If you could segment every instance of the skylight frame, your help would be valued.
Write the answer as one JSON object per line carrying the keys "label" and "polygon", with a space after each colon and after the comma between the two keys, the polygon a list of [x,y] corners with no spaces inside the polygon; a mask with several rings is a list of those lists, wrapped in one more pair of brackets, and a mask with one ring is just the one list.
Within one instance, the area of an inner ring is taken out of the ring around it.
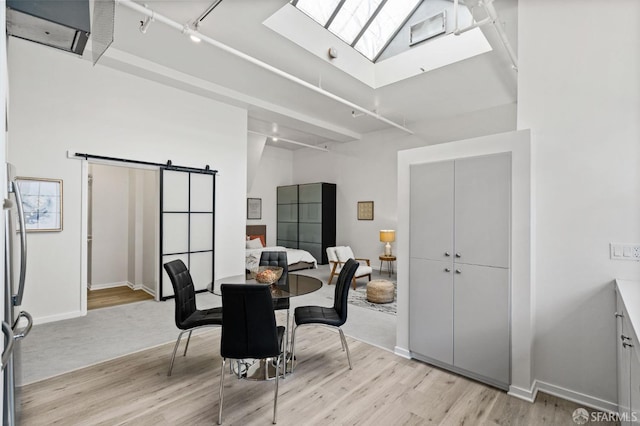
{"label": "skylight frame", "polygon": [[[419,0],[411,11],[407,15],[404,20],[400,23],[396,29],[387,40],[383,45],[376,55],[371,61],[375,63],[383,53],[388,46],[395,38],[402,29],[407,23],[424,1],[425,0]],[[356,48],[356,51],[360,52]]]}
{"label": "skylight frame", "polygon": [[[345,40],[346,36],[330,29],[330,27],[343,8],[347,0],[340,0],[336,5],[327,22],[321,22],[313,16],[297,6],[300,0],[291,0],[290,3],[300,11],[322,26],[366,58],[373,63],[377,61],[387,47],[405,25],[418,8],[422,4],[424,0],[417,0],[414,6],[398,24],[396,28],[391,32],[377,52],[369,52],[374,54],[372,58],[355,47],[358,43],[367,32],[380,13],[390,0],[381,0],[375,7],[373,12],[355,35],[352,41]],[[362,0],[361,3],[368,0]],[[321,2],[324,0],[316,0]]]}

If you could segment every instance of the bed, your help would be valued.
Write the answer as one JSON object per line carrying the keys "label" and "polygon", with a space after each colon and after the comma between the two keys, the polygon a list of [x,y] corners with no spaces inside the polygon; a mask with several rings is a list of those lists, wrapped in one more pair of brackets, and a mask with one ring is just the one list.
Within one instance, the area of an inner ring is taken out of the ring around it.
{"label": "bed", "polygon": [[259,264],[260,258],[262,251],[287,251],[288,270],[291,271],[314,268],[317,268],[317,261],[308,251],[280,246],[266,246],[266,225],[247,225],[246,229],[247,243],[245,262],[246,269],[249,270],[256,268]]}

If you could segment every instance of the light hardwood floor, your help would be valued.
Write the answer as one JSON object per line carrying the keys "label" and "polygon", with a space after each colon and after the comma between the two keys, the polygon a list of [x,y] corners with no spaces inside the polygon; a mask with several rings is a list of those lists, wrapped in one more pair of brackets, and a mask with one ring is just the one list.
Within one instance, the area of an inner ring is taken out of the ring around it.
{"label": "light hardwood floor", "polygon": [[118,286],[118,287],[96,290],[89,290],[87,293],[87,308],[88,310],[113,306],[147,300],[152,300],[153,296],[142,290],[134,290],[127,286]]}
{"label": "light hardwood floor", "polygon": [[[341,349],[338,335],[331,330],[321,327],[309,327],[298,330],[297,357],[299,361],[294,374],[280,381],[278,425],[573,425],[572,413],[579,405],[549,395],[539,394],[536,403],[532,404],[509,396],[503,392],[416,361],[404,359],[382,349],[348,338],[354,369],[349,371],[345,353]],[[213,330],[193,337],[186,357],[177,356],[172,376],[166,375],[173,344],[163,345],[25,386],[22,391],[23,425],[117,425],[124,424],[147,425],[213,425],[217,419],[220,366],[219,345],[220,329]],[[240,380],[226,373],[223,423],[228,425],[271,424],[274,383]]]}

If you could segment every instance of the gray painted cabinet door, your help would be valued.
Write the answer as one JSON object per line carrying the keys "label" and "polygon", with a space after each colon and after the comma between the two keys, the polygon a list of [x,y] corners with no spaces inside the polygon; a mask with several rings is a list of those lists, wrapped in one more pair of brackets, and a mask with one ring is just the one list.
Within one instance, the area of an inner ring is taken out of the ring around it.
{"label": "gray painted cabinet door", "polygon": [[410,177],[410,303],[410,337],[409,346],[411,351],[451,366],[454,371],[467,372],[471,376],[504,388],[510,383],[510,317],[509,296],[511,164],[510,154],[497,154],[410,166]]}
{"label": "gray painted cabinet door", "polygon": [[494,266],[506,268],[509,264],[510,219],[511,163],[509,154],[497,154],[455,160],[455,242],[456,262],[478,265]]}
{"label": "gray painted cabinet door", "polygon": [[483,266],[456,264],[454,274],[454,360],[453,364],[457,367],[494,380],[504,384],[509,384],[510,361],[509,338],[509,308],[508,304],[509,286],[509,273],[508,269]]}
{"label": "gray painted cabinet door", "polygon": [[411,350],[447,364],[453,364],[453,311],[453,287],[452,264],[448,262],[412,258],[410,262],[410,304],[409,308],[410,322],[410,346]]}
{"label": "gray painted cabinet door", "polygon": [[410,252],[412,258],[417,258],[437,260],[445,260],[449,257],[445,253],[451,254],[453,250],[454,202],[454,161],[431,163],[411,166],[410,171],[411,180],[410,197]]}

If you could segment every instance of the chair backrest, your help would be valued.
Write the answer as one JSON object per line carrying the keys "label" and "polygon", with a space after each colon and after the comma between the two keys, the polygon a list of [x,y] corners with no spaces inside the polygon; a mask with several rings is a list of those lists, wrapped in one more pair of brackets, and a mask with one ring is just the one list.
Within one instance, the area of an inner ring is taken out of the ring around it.
{"label": "chair backrest", "polygon": [[278,356],[280,352],[279,342],[271,293],[269,286],[256,284],[221,284],[223,318],[221,344],[221,356],[225,358],[239,359],[248,358],[259,359]]}
{"label": "chair backrest", "polygon": [[178,259],[164,264],[164,268],[169,276],[173,287],[175,298],[175,323],[178,328],[183,328],[182,325],[186,319],[196,311],[195,289],[192,278],[188,269],[182,260]]}
{"label": "chair backrest", "polygon": [[287,282],[288,266],[288,262],[287,255],[286,251],[262,251],[260,260],[259,262],[259,266],[277,266],[283,268],[283,272],[281,277],[277,283],[284,286]]}
{"label": "chair backrest", "polygon": [[327,257],[329,262],[338,262],[338,258],[336,254],[336,251],[337,247],[327,247],[326,249]]}
{"label": "chair backrest", "polygon": [[350,246],[343,246],[339,247],[336,247],[336,255],[339,261],[343,263],[346,263],[348,259],[355,259],[355,256]]}
{"label": "chair backrest", "polygon": [[341,324],[345,324],[347,317],[348,294],[351,282],[358,267],[359,263],[353,259],[348,259],[346,263],[343,267],[338,277],[335,290],[334,301],[334,308],[338,314],[341,320]]}

